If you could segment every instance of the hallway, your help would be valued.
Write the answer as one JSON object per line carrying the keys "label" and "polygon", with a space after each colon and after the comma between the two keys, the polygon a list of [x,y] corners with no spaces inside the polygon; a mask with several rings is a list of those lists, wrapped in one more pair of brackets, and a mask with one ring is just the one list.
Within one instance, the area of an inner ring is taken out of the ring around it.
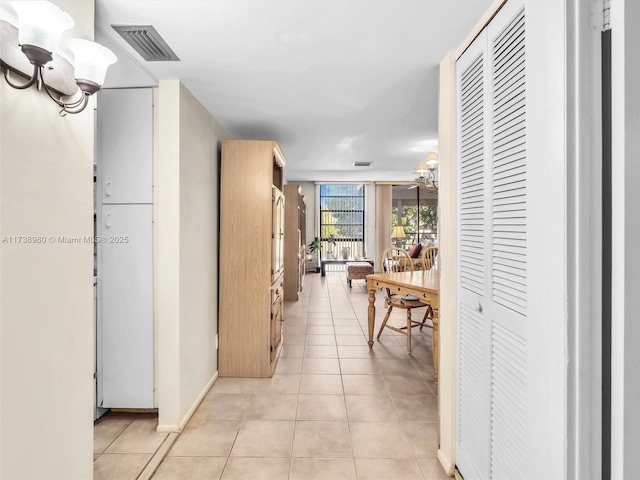
{"label": "hallway", "polygon": [[[437,442],[437,406],[436,387],[431,380],[433,372],[430,329],[414,330],[411,357],[406,354],[406,337],[387,330],[371,351],[366,342],[368,296],[364,281],[358,279],[349,290],[343,272],[329,272],[324,279],[318,274],[307,274],[299,302],[285,302],[283,350],[273,379],[219,378],[153,474],[151,467],[153,453],[136,451],[135,432],[128,432],[138,421],[120,422],[121,432],[111,431],[110,444],[100,435],[102,452],[96,452],[93,475],[96,480],[151,478],[155,480],[256,479],[326,480],[349,479],[447,479],[436,458]],[[153,451],[168,447],[167,434],[159,434],[138,424],[139,444],[149,445],[149,437],[155,436]],[[376,327],[384,316],[383,293],[376,293]],[[392,315],[393,323],[404,324],[406,312],[399,310]],[[96,436],[109,430],[99,422],[96,426]],[[128,444],[128,451],[113,448],[117,444]],[[421,309],[413,315],[422,316]]]}

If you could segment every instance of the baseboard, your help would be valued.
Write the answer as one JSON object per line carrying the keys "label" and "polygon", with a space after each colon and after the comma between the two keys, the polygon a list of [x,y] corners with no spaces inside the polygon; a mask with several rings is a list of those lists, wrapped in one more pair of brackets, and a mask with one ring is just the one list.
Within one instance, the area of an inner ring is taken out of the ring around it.
{"label": "baseboard", "polygon": [[216,371],[212,377],[207,383],[195,401],[185,415],[181,422],[179,426],[181,431],[191,418],[193,414],[200,404],[203,399],[206,395],[218,377],[218,371]]}
{"label": "baseboard", "polygon": [[168,424],[158,425],[156,431],[161,432],[168,432],[170,433],[181,432],[191,418],[193,414],[200,404],[204,397],[208,392],[218,377],[218,371],[216,371],[212,377],[207,383],[192,405],[186,413],[182,419],[179,424]]}
{"label": "baseboard", "polygon": [[115,413],[157,413],[159,409],[155,408],[111,408],[106,410],[110,410]]}
{"label": "baseboard", "polygon": [[176,424],[159,424],[156,429],[157,432],[168,433],[178,433],[182,430],[180,430],[180,426]]}
{"label": "baseboard", "polygon": [[455,470],[455,464],[451,461],[441,449],[437,449],[437,457],[446,474],[453,477]]}

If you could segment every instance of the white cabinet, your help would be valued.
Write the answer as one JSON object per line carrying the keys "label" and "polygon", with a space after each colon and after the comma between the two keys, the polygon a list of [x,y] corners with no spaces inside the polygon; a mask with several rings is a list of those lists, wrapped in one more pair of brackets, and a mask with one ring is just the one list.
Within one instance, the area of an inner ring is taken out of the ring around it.
{"label": "white cabinet", "polygon": [[99,244],[99,297],[98,306],[102,316],[101,338],[103,347],[102,370],[102,407],[143,408],[152,408],[154,400],[154,375],[153,272],[152,223],[152,204],[135,205],[103,205],[101,211],[101,227],[98,237],[105,240]]}
{"label": "white cabinet", "polygon": [[562,2],[509,0],[457,62],[458,114],[458,345],[457,465],[465,480],[499,478],[563,478],[565,471],[565,370],[564,343],[566,322],[565,289],[565,156],[563,138],[565,97],[563,75],[565,62],[563,50],[564,26]]}
{"label": "white cabinet", "polygon": [[99,92],[98,129],[100,144],[98,167],[99,171],[100,191],[99,202],[112,204],[153,203],[153,121],[152,89],[148,88],[124,89],[103,90]]}
{"label": "white cabinet", "polygon": [[97,281],[97,361],[98,406],[106,408],[155,408],[153,290],[153,109],[151,88],[103,90],[99,93],[97,116],[98,146],[96,187]]}

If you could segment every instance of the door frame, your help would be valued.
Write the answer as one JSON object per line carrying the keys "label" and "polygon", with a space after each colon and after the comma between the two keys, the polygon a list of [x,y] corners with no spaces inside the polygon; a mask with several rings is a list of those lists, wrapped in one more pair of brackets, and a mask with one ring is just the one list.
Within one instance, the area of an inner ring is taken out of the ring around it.
{"label": "door frame", "polygon": [[637,240],[640,233],[640,220],[637,213],[637,205],[640,200],[640,192],[637,187],[640,176],[640,164],[637,160],[637,153],[640,149],[640,137],[637,133],[640,125],[640,92],[637,86],[640,79],[640,63],[638,59],[636,46],[640,37],[640,32],[633,23],[640,14],[640,3],[635,0],[613,0],[606,3],[610,5],[611,37],[611,71],[612,89],[611,107],[612,123],[611,152],[612,186],[612,204],[611,295],[611,465],[610,478],[627,478],[635,475],[640,468],[640,457],[637,452],[640,441],[640,414],[637,407],[640,396],[640,380],[635,367],[640,361],[640,351],[636,345],[640,330],[640,324],[637,320],[637,312],[640,307],[640,298],[637,293],[640,286],[640,246]]}

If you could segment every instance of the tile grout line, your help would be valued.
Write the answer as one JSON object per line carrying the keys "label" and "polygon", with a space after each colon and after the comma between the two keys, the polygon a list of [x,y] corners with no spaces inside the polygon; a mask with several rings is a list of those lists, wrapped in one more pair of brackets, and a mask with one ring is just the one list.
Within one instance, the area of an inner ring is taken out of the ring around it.
{"label": "tile grout line", "polygon": [[[136,419],[135,415],[131,420],[115,437],[101,452],[99,452],[98,456],[94,458],[93,462],[95,463],[102,455],[106,453],[106,452],[117,440],[129,427]],[[96,422],[94,420],[94,431],[96,426]]]}

